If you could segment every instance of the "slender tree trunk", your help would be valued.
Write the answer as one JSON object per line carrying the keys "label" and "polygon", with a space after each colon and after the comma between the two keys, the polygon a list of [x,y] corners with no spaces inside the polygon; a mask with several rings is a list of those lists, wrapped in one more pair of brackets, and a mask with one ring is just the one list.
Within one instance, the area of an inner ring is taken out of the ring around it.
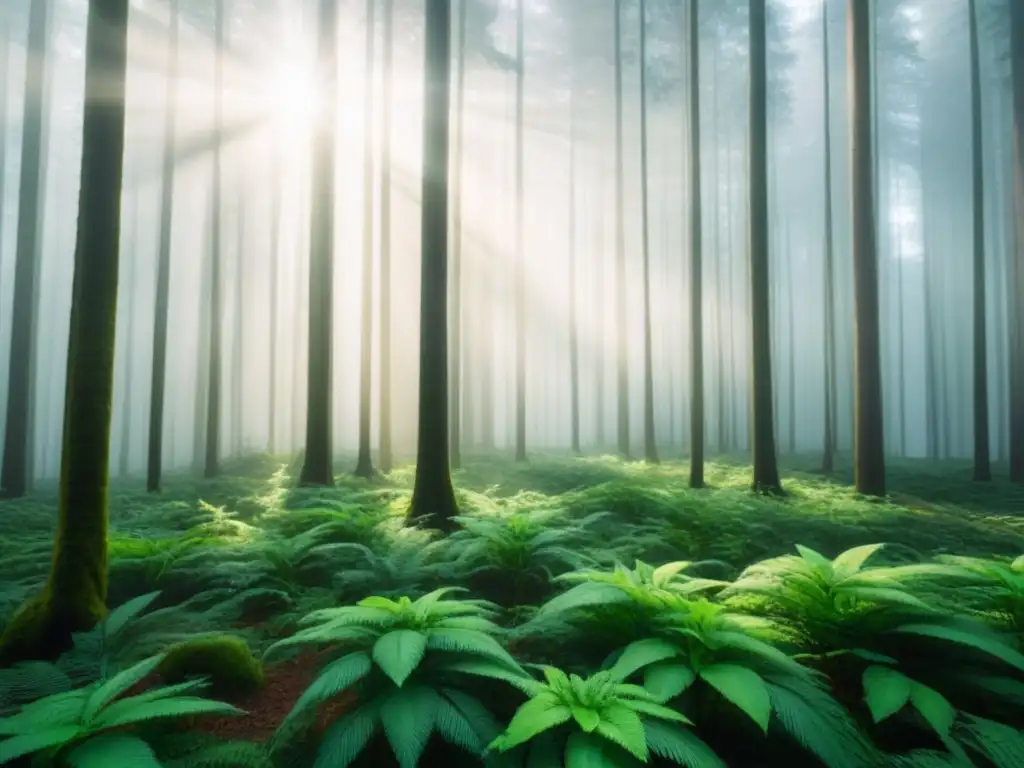
{"label": "slender tree trunk", "polygon": [[977,481],[991,481],[987,354],[985,242],[985,212],[982,104],[977,12],[976,0],[968,0],[971,83],[973,259],[973,422],[974,456],[973,479]]}
{"label": "slender tree trunk", "polygon": [[467,0],[460,0],[459,7],[457,49],[457,67],[455,93],[455,113],[457,142],[453,160],[451,190],[452,206],[452,246],[451,305],[451,338],[449,383],[451,388],[450,439],[451,466],[456,469],[460,467],[462,462],[461,450],[462,378],[463,371],[462,336],[463,227],[462,200],[465,123],[464,95],[466,71],[466,36]]}
{"label": "slender tree trunk", "polygon": [[42,200],[43,165],[42,146],[46,74],[49,3],[32,2],[29,9],[28,46],[22,124],[21,162],[11,325],[6,424],[3,462],[0,468],[0,490],[3,496],[15,498],[25,495],[30,481],[31,409],[33,359],[35,351],[36,295],[40,257],[39,248],[39,224]]}
{"label": "slender tree trunk", "polygon": [[306,448],[300,484],[333,486],[332,407],[332,353],[334,250],[335,147],[336,90],[338,62],[337,41],[337,0],[320,0],[318,60],[328,98],[328,107],[316,131],[311,220],[311,245],[309,275],[309,316],[306,439]]}
{"label": "slender tree trunk", "polygon": [[451,14],[448,0],[426,0],[425,97],[423,133],[422,210],[421,226],[422,250],[420,323],[419,422],[416,471],[409,517],[413,520],[423,519],[429,527],[448,532],[455,528],[454,517],[458,512],[450,474],[448,442],[448,336],[447,321],[449,126],[450,88]]}
{"label": "slender tree trunk", "polygon": [[[208,391],[210,357],[208,347],[212,339],[212,313],[211,309],[213,253],[213,231],[216,225],[213,204],[207,204],[203,228],[205,236],[201,253],[199,297],[197,310],[199,322],[196,343],[197,354],[194,410],[193,415],[193,469],[198,474],[203,472],[206,456],[205,451],[207,438],[206,431],[208,424],[207,410],[209,406],[209,389]],[[129,298],[133,294],[129,285]]]}
{"label": "slender tree trunk", "polygon": [[1015,242],[1011,269],[1012,283],[1012,326],[1010,332],[1010,480],[1015,483],[1024,483],[1024,3],[1009,2],[1012,55],[1014,204],[1014,228]]}
{"label": "slender tree trunk", "polygon": [[836,355],[835,322],[835,258],[833,196],[830,45],[828,6],[830,0],[822,0],[823,111],[824,127],[824,248],[825,256],[823,293],[824,297],[824,426],[822,471],[826,474],[833,473],[836,444]]}
{"label": "slender tree trunk", "polygon": [[234,288],[234,335],[232,351],[232,373],[231,378],[233,387],[232,406],[233,452],[235,456],[240,456],[244,451],[244,399],[245,395],[244,378],[244,369],[246,329],[244,311],[245,285],[247,272],[246,263],[246,219],[244,187],[240,185],[237,206],[235,263]]}
{"label": "slender tree trunk", "polygon": [[625,243],[624,159],[623,140],[623,82],[622,41],[622,0],[615,0],[614,12],[615,58],[615,186],[616,213],[615,294],[617,347],[616,365],[617,377],[617,444],[619,455],[628,458],[630,453],[628,346]]}
{"label": "slender tree trunk", "polygon": [[749,209],[749,254],[751,282],[753,440],[753,487],[757,492],[782,493],[775,450],[772,382],[769,253],[767,124],[766,29],[766,0],[749,0],[750,44]]}
{"label": "slender tree trunk", "polygon": [[516,331],[515,349],[515,461],[526,461],[526,449],[526,303],[524,235],[524,102],[525,53],[524,44],[525,20],[525,0],[518,0],[516,10],[517,16],[516,69],[516,103],[515,189],[515,275],[514,279]]}
{"label": "slender tree trunk", "polygon": [[277,340],[279,327],[280,255],[281,191],[283,168],[281,156],[282,152],[280,137],[276,137],[272,169],[270,215],[269,271],[270,275],[269,294],[270,315],[269,320],[268,381],[268,437],[267,450],[274,455],[278,449],[277,418],[277,371],[278,367]]}
{"label": "slender tree trunk", "polygon": [[179,14],[177,0],[172,0],[169,7],[168,66],[166,72],[165,107],[161,188],[160,236],[158,257],[152,355],[151,386],[148,444],[147,492],[159,492],[161,483],[164,415],[165,404],[171,241],[173,223],[174,185],[175,176],[174,157],[176,148],[178,63],[179,58],[178,41]]}
{"label": "slender tree trunk", "polygon": [[[0,21],[4,25],[0,32],[0,181],[6,180],[6,166],[8,103],[9,94],[8,85],[11,56],[11,33],[4,15],[0,11]],[[0,182],[0,210],[4,210],[4,194],[5,184]],[[0,243],[4,242],[4,220],[0,215]]]}
{"label": "slender tree trunk", "polygon": [[[577,188],[576,175],[578,87],[576,64],[574,57],[569,102],[569,151],[568,188],[569,192],[568,209],[568,259],[569,364],[570,368],[570,441],[571,449],[575,455],[581,455],[580,424],[579,328],[577,292]],[[573,56],[577,55],[576,40],[574,36],[573,41]]]}
{"label": "slender tree trunk", "polygon": [[358,451],[357,462],[354,473],[358,477],[371,478],[376,474],[372,462],[371,449],[373,306],[373,184],[374,161],[373,116],[374,96],[373,79],[375,51],[375,14],[376,0],[366,0],[366,16],[363,141],[363,187],[364,201],[361,317],[359,421]]}
{"label": "slender tree trunk", "polygon": [[700,105],[700,65],[699,0],[689,0],[689,61],[690,69],[688,121],[689,131],[689,181],[690,287],[690,333],[691,375],[690,430],[690,487],[697,488],[704,487],[704,465],[705,443],[703,303],[702,207]]}
{"label": "slender tree trunk", "polygon": [[71,645],[72,633],[90,629],[104,613],[107,588],[107,564],[109,441],[113,389],[121,198],[125,127],[125,82],[127,59],[128,0],[92,0],[88,8],[82,166],[69,342],[61,468],[59,512],[50,575],[42,595],[29,602],[10,622],[0,643],[0,664],[21,658],[53,658]]}
{"label": "slender tree trunk", "polygon": [[878,278],[873,169],[870,39],[871,35],[871,18],[868,0],[848,0],[848,44],[851,115],[854,289],[856,321],[855,395],[856,401],[855,436],[855,482],[858,493],[876,496],[885,495],[885,471],[879,316]]}
{"label": "slender tree trunk", "polygon": [[223,79],[224,50],[226,45],[224,0],[215,0],[215,21],[217,46],[214,67],[214,98],[215,140],[211,197],[211,224],[212,228],[210,280],[210,329],[206,410],[204,478],[213,478],[219,474],[222,394],[222,370],[221,363],[223,339],[222,292],[222,217],[223,209],[222,176],[223,102],[224,98]]}
{"label": "slender tree trunk", "polygon": [[640,91],[641,107],[640,111],[641,177],[641,213],[643,262],[644,374],[644,448],[645,462],[659,463],[656,444],[654,408],[653,363],[650,274],[648,167],[646,40],[646,0],[640,0]]}
{"label": "slender tree trunk", "polygon": [[383,0],[382,111],[381,135],[382,139],[380,182],[380,417],[379,429],[380,433],[379,465],[382,472],[389,473],[393,469],[391,387],[391,193],[393,84],[393,53],[394,49],[393,16],[393,0]]}
{"label": "slender tree trunk", "polygon": [[138,222],[140,215],[139,193],[136,186],[132,185],[133,190],[127,239],[127,247],[123,249],[129,262],[129,266],[125,290],[127,305],[122,322],[124,338],[124,363],[122,367],[122,379],[125,393],[118,461],[118,476],[122,478],[127,476],[130,469],[133,389],[132,379],[134,352],[134,340],[132,330],[136,290],[136,276],[138,261],[136,250],[138,239]]}

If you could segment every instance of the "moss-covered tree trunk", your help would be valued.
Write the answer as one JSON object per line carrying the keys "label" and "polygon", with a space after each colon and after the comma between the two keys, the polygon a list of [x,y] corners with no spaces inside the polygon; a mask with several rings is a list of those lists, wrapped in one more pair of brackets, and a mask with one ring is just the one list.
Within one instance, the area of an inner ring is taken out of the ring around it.
{"label": "moss-covered tree trunk", "polygon": [[702,210],[700,106],[700,63],[699,0],[690,0],[688,29],[689,65],[690,70],[688,123],[689,133],[689,205],[690,265],[690,342],[691,346],[690,457],[689,485],[694,488],[704,487],[705,421],[703,328],[703,303]]}
{"label": "moss-covered tree trunk", "polygon": [[855,314],[855,482],[857,492],[881,497],[885,492],[885,472],[881,373],[877,250],[874,200],[870,42],[871,32],[870,6],[867,0],[848,0],[848,40],[851,136],[853,262]]}
{"label": "moss-covered tree trunk", "polygon": [[423,520],[427,526],[447,532],[455,527],[454,517],[458,511],[450,474],[448,436],[448,334],[447,319],[448,267],[448,191],[451,23],[451,13],[448,0],[427,0],[426,16],[421,235],[421,279],[418,432],[417,457],[414,487],[409,518]]}
{"label": "moss-covered tree trunk", "polygon": [[158,492],[161,482],[165,392],[166,388],[167,332],[169,307],[170,258],[175,169],[174,164],[176,129],[178,69],[178,29],[179,23],[178,0],[171,0],[169,8],[169,27],[165,98],[165,114],[162,163],[160,227],[153,337],[147,471],[147,491]]}
{"label": "moss-covered tree trunk", "polygon": [[462,461],[461,441],[462,425],[462,397],[463,355],[462,347],[463,271],[463,161],[465,149],[465,118],[466,36],[467,7],[469,0],[461,0],[459,4],[457,50],[457,68],[455,86],[455,134],[458,138],[454,154],[452,171],[451,296],[450,306],[451,338],[451,348],[449,352],[449,382],[451,390],[450,405],[450,461],[453,468],[460,468]]}
{"label": "moss-covered tree trunk", "polygon": [[129,0],[91,0],[88,13],[82,165],[68,355],[58,523],[50,575],[43,594],[26,605],[10,623],[0,643],[0,663],[25,657],[48,658],[69,646],[72,632],[88,630],[104,614],[107,585],[107,558],[109,439],[112,405],[125,115],[125,91]]}
{"label": "moss-covered tree trunk", "polygon": [[31,453],[32,376],[35,347],[36,303],[39,261],[39,221],[42,198],[44,113],[47,58],[46,43],[50,3],[32,2],[29,7],[28,48],[23,107],[20,178],[11,323],[3,461],[0,470],[0,493],[12,499],[26,494],[30,479]]}
{"label": "moss-covered tree trunk", "polygon": [[375,474],[371,452],[373,310],[373,256],[374,252],[373,223],[374,214],[373,187],[374,158],[373,115],[374,100],[375,16],[376,0],[366,0],[365,39],[365,60],[363,134],[363,253],[361,284],[360,365],[358,454],[354,475],[365,478],[372,478]]}
{"label": "moss-covered tree trunk", "polygon": [[752,350],[753,450],[753,488],[758,492],[782,493],[777,463],[774,433],[773,392],[771,348],[770,275],[770,252],[767,137],[767,81],[766,0],[749,0],[750,33],[749,124],[749,252],[751,296]]}
{"label": "moss-covered tree trunk", "polygon": [[389,473],[393,467],[391,389],[392,378],[391,365],[391,188],[393,91],[394,25],[393,0],[383,0],[382,111],[381,131],[382,141],[380,180],[380,396],[379,438],[380,444],[378,462],[381,472]]}
{"label": "moss-covered tree trunk", "polygon": [[327,107],[316,128],[311,219],[311,243],[309,269],[309,310],[306,447],[300,482],[306,485],[333,485],[332,406],[332,336],[333,314],[335,159],[335,125],[338,58],[337,51],[337,0],[320,0],[318,58]]}

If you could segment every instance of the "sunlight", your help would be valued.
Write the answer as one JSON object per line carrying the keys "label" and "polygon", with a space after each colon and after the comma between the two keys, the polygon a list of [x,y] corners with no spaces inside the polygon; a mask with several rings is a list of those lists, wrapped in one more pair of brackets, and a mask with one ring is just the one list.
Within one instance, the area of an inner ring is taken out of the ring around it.
{"label": "sunlight", "polygon": [[288,135],[300,134],[308,131],[318,117],[323,107],[323,97],[316,77],[315,68],[298,56],[289,56],[281,59],[271,71],[264,96],[273,121]]}

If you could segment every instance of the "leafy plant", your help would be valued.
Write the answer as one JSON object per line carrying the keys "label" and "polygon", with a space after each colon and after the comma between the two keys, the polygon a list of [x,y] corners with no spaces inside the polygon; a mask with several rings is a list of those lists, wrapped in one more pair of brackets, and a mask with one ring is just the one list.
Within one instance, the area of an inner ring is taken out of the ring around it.
{"label": "leafy plant", "polygon": [[500,729],[491,714],[471,689],[474,679],[502,681],[523,689],[531,683],[529,676],[495,638],[502,632],[492,620],[496,608],[485,601],[443,599],[458,588],[441,588],[414,601],[404,596],[395,601],[382,597],[367,598],[352,606],[314,611],[302,621],[306,628],[268,648],[268,657],[288,647],[308,645],[331,645],[343,652],[327,664],[296,703],[282,728],[314,707],[342,694],[355,693],[356,706],[329,726],[318,752],[318,763],[343,768],[351,763],[381,729],[401,767],[415,767],[435,731],[446,741],[477,756]]}
{"label": "leafy plant", "polygon": [[968,607],[980,613],[986,618],[1020,635],[1024,635],[1024,554],[1012,560],[947,555],[939,557],[941,561],[960,567],[971,576],[970,583],[958,587],[954,598],[960,606]]}
{"label": "leafy plant", "polygon": [[491,749],[506,752],[522,745],[528,745],[530,766],[565,765],[571,768],[586,766],[630,766],[647,763],[652,753],[677,764],[712,768],[726,768],[712,750],[691,732],[677,726],[692,724],[685,716],[661,704],[656,697],[642,687],[625,683],[615,669],[598,672],[586,679],[546,665],[543,669],[546,682],[529,685],[530,699],[518,709],[505,731],[490,744]]}
{"label": "leafy plant", "polygon": [[207,714],[228,715],[243,713],[229,704],[185,694],[203,685],[203,680],[156,688],[133,696],[119,698],[153,672],[163,660],[163,655],[158,655],[134,665],[106,680],[89,686],[51,695],[25,705],[15,714],[0,719],[0,736],[6,737],[0,744],[0,764],[7,764],[20,757],[36,753],[61,754],[75,768],[103,768],[114,765],[157,766],[156,758],[147,742],[122,728],[154,720]]}

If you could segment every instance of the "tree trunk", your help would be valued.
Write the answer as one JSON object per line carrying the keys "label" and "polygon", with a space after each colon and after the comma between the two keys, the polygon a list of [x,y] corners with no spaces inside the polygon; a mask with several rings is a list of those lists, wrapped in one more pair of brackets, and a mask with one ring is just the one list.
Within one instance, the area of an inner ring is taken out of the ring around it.
{"label": "tree trunk", "polygon": [[335,149],[335,132],[337,65],[337,0],[321,0],[320,5],[318,62],[328,98],[324,118],[318,124],[315,138],[311,224],[311,242],[309,276],[309,315],[306,435],[306,448],[300,484],[333,486],[332,409],[332,353],[334,250]]}
{"label": "tree trunk", "polygon": [[622,0],[615,0],[614,13],[615,55],[615,188],[616,212],[615,295],[617,347],[616,361],[617,381],[617,444],[619,455],[629,458],[630,446],[627,305],[625,249],[624,155],[623,144],[623,115]]}
{"label": "tree trunk", "polygon": [[18,498],[26,493],[30,479],[30,462],[32,377],[36,315],[36,296],[39,262],[39,226],[43,173],[42,142],[47,60],[48,3],[32,2],[29,11],[28,46],[24,96],[19,196],[8,374],[7,410],[3,462],[0,471],[0,490],[5,497]]}
{"label": "tree trunk", "polygon": [[169,308],[169,288],[175,169],[174,162],[176,135],[177,92],[179,51],[178,46],[179,17],[177,0],[172,0],[169,7],[168,66],[166,72],[165,106],[161,190],[160,234],[156,286],[155,311],[153,336],[147,472],[147,492],[159,492],[161,481],[165,392],[166,388],[167,332]]}
{"label": "tree trunk", "polygon": [[[577,185],[576,181],[577,167],[576,157],[577,149],[577,116],[579,89],[577,66],[574,58],[569,98],[569,150],[568,189],[569,193],[568,208],[568,286],[570,397],[570,448],[575,455],[581,455],[580,424],[579,327],[578,313],[577,242]],[[572,51],[574,57],[577,55],[577,43],[574,32]]]}
{"label": "tree trunk", "polygon": [[371,453],[373,305],[373,181],[374,162],[373,118],[374,95],[373,80],[375,49],[375,0],[366,0],[366,16],[363,136],[363,193],[364,197],[362,285],[361,302],[362,306],[361,319],[359,415],[358,453],[354,475],[364,478],[372,478],[376,473],[373,466]]}
{"label": "tree trunk", "polygon": [[518,0],[516,10],[517,26],[516,59],[517,63],[516,78],[515,195],[515,275],[514,280],[515,300],[515,461],[526,461],[526,319],[524,229],[524,93],[525,59],[524,36],[525,29],[524,8],[526,0]]}
{"label": "tree trunk", "polygon": [[455,526],[454,517],[458,512],[450,474],[448,444],[448,374],[447,283],[449,138],[451,14],[448,0],[426,0],[425,95],[423,135],[421,277],[418,446],[414,487],[409,516],[411,520],[423,520],[428,527],[450,532]]}
{"label": "tree trunk", "polygon": [[984,159],[983,153],[981,80],[976,0],[968,0],[971,82],[972,166],[973,260],[973,418],[974,456],[973,479],[977,481],[991,481],[988,388],[986,306]]}
{"label": "tree trunk", "polygon": [[1014,228],[1015,242],[1011,272],[1013,282],[1012,295],[1012,326],[1010,332],[1010,394],[1010,477],[1012,482],[1024,484],[1024,3],[1010,2],[1010,23],[1012,46],[1013,137],[1014,201]]}
{"label": "tree trunk", "polygon": [[644,339],[643,343],[644,365],[644,451],[645,461],[654,464],[659,462],[656,444],[654,406],[653,361],[650,276],[648,163],[646,45],[646,0],[640,0],[640,91],[641,207],[643,274],[643,297]]}
{"label": "tree trunk", "polygon": [[234,289],[234,335],[232,351],[231,379],[233,387],[232,404],[233,455],[240,456],[244,451],[244,399],[245,393],[244,378],[244,359],[246,331],[244,311],[245,283],[247,270],[245,265],[246,253],[245,231],[246,223],[245,200],[244,188],[240,183],[237,203],[235,269],[233,285]]}
{"label": "tree trunk", "polygon": [[824,249],[825,256],[823,293],[824,297],[824,425],[822,471],[826,474],[833,473],[836,444],[836,350],[835,327],[835,258],[833,198],[831,99],[831,85],[828,0],[822,0],[823,111],[824,129]]}
{"label": "tree trunk", "polygon": [[770,301],[768,195],[766,38],[766,0],[749,0],[750,36],[750,67],[749,90],[750,107],[749,146],[749,253],[751,284],[753,438],[753,489],[759,492],[782,493],[775,452],[770,321]]}
{"label": "tree trunk", "polygon": [[859,493],[876,496],[885,495],[885,470],[880,345],[877,250],[874,199],[870,47],[871,29],[870,9],[867,0],[848,0],[848,45],[850,102],[851,106],[853,263],[855,304],[855,395],[856,401],[855,434],[855,486]]}
{"label": "tree trunk", "polygon": [[701,146],[700,115],[700,67],[699,0],[690,0],[689,13],[689,61],[690,69],[688,122],[689,128],[689,218],[690,240],[690,351],[691,355],[690,450],[690,468],[689,483],[692,488],[704,487],[705,424],[704,391],[703,292]]}
{"label": "tree trunk", "polygon": [[107,587],[107,558],[109,438],[112,405],[125,115],[125,90],[129,0],[92,0],[88,9],[82,163],[69,343],[61,470],[59,514],[50,575],[43,593],[25,605],[11,620],[0,643],[0,664],[20,658],[53,658],[71,645],[72,633],[89,630],[104,613]]}
{"label": "tree trunk", "polygon": [[461,449],[462,379],[463,369],[462,335],[463,229],[463,169],[465,125],[464,95],[466,72],[466,33],[467,3],[471,0],[460,0],[459,7],[457,49],[457,67],[455,91],[455,111],[457,143],[453,160],[451,191],[452,207],[451,259],[452,263],[450,320],[451,324],[451,338],[449,383],[451,388],[450,415],[450,459],[452,468],[458,469],[462,464]]}
{"label": "tree trunk", "polygon": [[274,146],[274,157],[272,168],[270,215],[269,270],[270,275],[269,294],[270,305],[268,365],[268,436],[267,449],[269,453],[275,454],[277,450],[277,340],[279,322],[281,190],[283,165],[281,161],[282,146],[279,137]]}
{"label": "tree trunk", "polygon": [[381,133],[382,139],[380,193],[380,403],[380,446],[378,460],[381,472],[390,473],[393,467],[391,409],[391,183],[393,84],[393,0],[383,0],[382,34],[383,38],[382,84],[383,96]]}
{"label": "tree trunk", "polygon": [[132,381],[134,350],[134,341],[132,329],[136,291],[136,276],[138,261],[136,251],[138,240],[138,223],[140,216],[140,197],[137,187],[132,185],[132,201],[126,247],[122,249],[127,256],[129,263],[126,285],[124,291],[127,301],[126,311],[121,312],[124,342],[122,374],[122,380],[125,391],[124,401],[122,405],[123,414],[118,461],[118,477],[123,478],[129,474],[131,450],[133,390]]}

